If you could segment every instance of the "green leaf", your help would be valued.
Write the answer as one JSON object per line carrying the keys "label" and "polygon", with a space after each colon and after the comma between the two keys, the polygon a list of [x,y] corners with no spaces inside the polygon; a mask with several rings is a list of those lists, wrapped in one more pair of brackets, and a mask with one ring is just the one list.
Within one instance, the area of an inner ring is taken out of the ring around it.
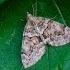
{"label": "green leaf", "polygon": [[0,4],[2,4],[8,0],[0,0]]}
{"label": "green leaf", "polygon": [[[59,47],[52,47],[48,45],[46,45],[46,52],[42,58],[34,65],[26,69],[24,69],[24,68],[21,61],[21,46],[22,40],[23,30],[26,23],[27,12],[31,13],[32,14],[33,14],[33,10],[32,5],[34,5],[35,10],[34,14],[38,14],[36,15],[39,16],[48,18],[52,18],[56,16],[57,14],[57,16],[54,20],[66,25],[70,27],[70,3],[69,3],[70,1],[68,0],[64,1],[66,0],[8,0],[8,1],[1,5],[0,6],[0,70],[70,70],[70,43],[67,44],[63,46]],[[37,3],[37,7],[36,6],[36,1]],[[37,10],[36,12],[36,7],[37,9]],[[23,21],[20,20],[25,20]]]}

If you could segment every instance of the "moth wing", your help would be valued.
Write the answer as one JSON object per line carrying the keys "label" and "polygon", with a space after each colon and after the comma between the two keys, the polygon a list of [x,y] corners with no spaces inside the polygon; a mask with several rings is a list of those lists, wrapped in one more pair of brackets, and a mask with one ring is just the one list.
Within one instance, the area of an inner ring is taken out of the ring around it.
{"label": "moth wing", "polygon": [[70,42],[70,28],[60,23],[49,19],[46,19],[44,20],[49,22],[43,24],[48,26],[44,29],[44,30],[42,35],[44,39],[44,42],[49,44],[53,46],[60,46],[66,44]]}
{"label": "moth wing", "polygon": [[60,23],[47,18],[39,17],[32,16],[28,18],[30,18],[30,21],[34,22],[34,25],[37,32],[39,33],[42,40],[44,44],[48,44],[47,43],[53,46],[60,46],[70,42],[70,28]]}
{"label": "moth wing", "polygon": [[21,54],[22,62],[25,68],[29,67],[33,65],[40,59],[41,59],[41,58],[45,52],[45,47],[40,37],[39,36],[39,35],[31,24],[31,23],[28,19],[28,21],[25,27],[23,35],[22,46]]}

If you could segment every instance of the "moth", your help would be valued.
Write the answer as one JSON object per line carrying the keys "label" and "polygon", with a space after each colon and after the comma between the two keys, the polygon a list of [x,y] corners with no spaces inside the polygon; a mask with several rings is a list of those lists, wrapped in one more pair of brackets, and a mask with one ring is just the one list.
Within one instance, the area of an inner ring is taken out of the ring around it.
{"label": "moth", "polygon": [[36,17],[30,14],[28,14],[27,17],[27,23],[24,30],[23,34],[22,47],[21,54],[22,62],[25,68],[29,67],[33,65],[40,59],[42,59],[40,58],[44,55],[45,51],[45,44],[49,44],[49,45],[53,46],[57,47],[55,46],[60,46],[70,42],[70,28],[69,27],[64,25],[60,23],[47,18],[40,17]]}

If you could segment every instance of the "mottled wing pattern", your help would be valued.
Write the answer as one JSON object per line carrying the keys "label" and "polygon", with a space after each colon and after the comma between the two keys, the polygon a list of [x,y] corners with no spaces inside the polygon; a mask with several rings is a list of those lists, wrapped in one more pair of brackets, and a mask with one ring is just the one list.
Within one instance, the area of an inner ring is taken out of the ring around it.
{"label": "mottled wing pattern", "polygon": [[45,47],[39,35],[31,24],[31,23],[28,19],[28,21],[25,27],[23,34],[22,48],[21,54],[22,62],[25,68],[29,67],[36,63],[41,57],[45,52]]}
{"label": "mottled wing pattern", "polygon": [[[44,37],[45,44],[47,44],[47,43],[51,45],[52,46],[60,46],[70,42],[70,28],[64,25],[52,20],[49,20],[47,24],[48,25],[43,32],[42,36]],[[45,20],[47,20],[46,18]]]}
{"label": "mottled wing pattern", "polygon": [[70,42],[70,28],[58,22],[54,21],[53,20],[41,17],[35,17],[31,15],[29,15],[29,19],[32,23],[33,21],[34,28],[35,26],[36,32],[37,30],[44,44],[50,44],[52,46],[60,46]]}
{"label": "mottled wing pattern", "polygon": [[41,17],[37,17],[33,16],[30,14],[28,14],[27,19],[27,23],[24,30],[23,34],[22,49],[21,53],[22,52],[21,54],[22,62],[25,68],[29,67],[36,63],[42,56],[45,52],[45,44],[48,44],[52,46],[60,46],[70,42],[70,28],[64,25],[50,19],[45,18]]}

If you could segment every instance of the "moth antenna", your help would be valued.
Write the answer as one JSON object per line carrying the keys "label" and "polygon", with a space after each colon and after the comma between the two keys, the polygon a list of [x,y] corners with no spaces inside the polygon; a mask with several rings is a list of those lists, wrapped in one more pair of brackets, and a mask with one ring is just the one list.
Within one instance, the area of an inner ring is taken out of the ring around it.
{"label": "moth antenna", "polygon": [[34,15],[34,4],[32,5],[33,11],[33,17]]}
{"label": "moth antenna", "polygon": [[25,21],[26,20],[20,19],[21,21]]}
{"label": "moth antenna", "polygon": [[33,16],[37,16],[37,2],[35,2],[35,11],[34,8],[34,4],[32,5],[33,11]]}
{"label": "moth antenna", "polygon": [[57,17],[57,16],[56,14],[53,18],[51,18],[49,19],[53,19]]}
{"label": "moth antenna", "polygon": [[35,16],[37,16],[37,2],[35,2]]}

